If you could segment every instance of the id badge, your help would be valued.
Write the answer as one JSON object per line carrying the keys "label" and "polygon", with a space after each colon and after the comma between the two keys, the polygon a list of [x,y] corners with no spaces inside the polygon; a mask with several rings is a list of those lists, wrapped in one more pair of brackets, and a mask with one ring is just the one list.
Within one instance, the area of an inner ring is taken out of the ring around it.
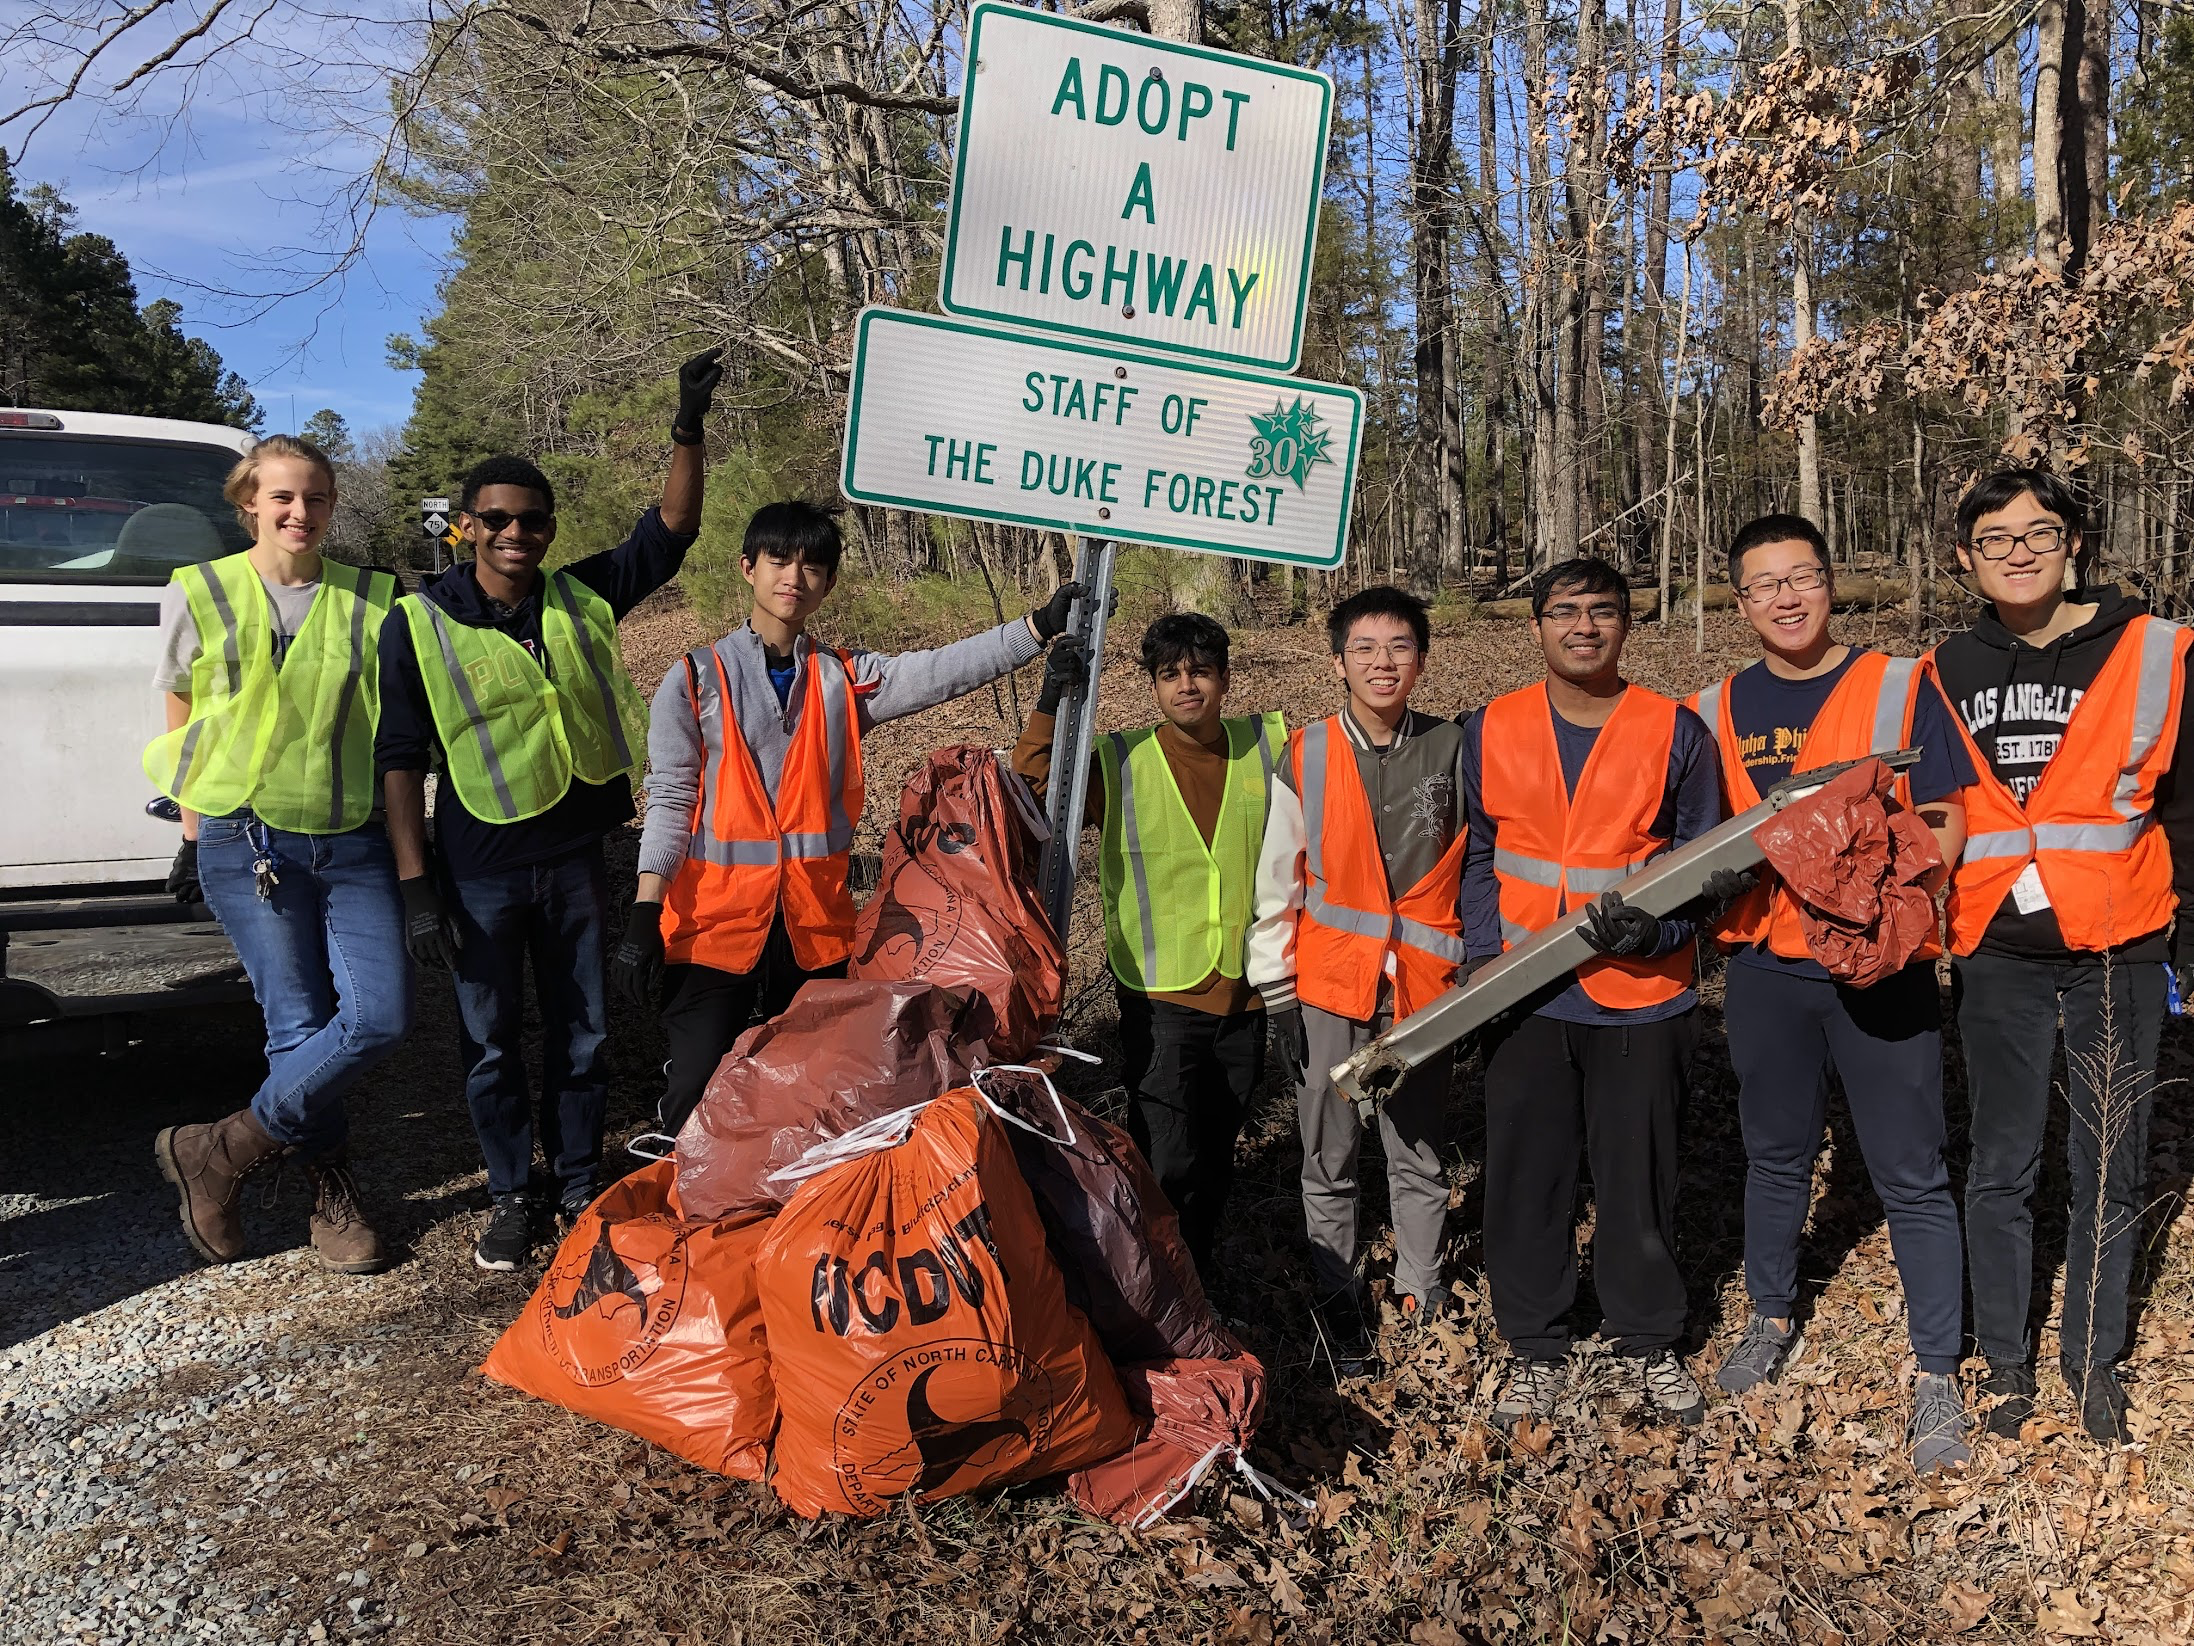
{"label": "id badge", "polygon": [[2011,887],[2011,894],[2017,911],[2024,915],[2033,915],[2051,907],[2050,900],[2041,878],[2037,864],[2030,861],[2021,872]]}

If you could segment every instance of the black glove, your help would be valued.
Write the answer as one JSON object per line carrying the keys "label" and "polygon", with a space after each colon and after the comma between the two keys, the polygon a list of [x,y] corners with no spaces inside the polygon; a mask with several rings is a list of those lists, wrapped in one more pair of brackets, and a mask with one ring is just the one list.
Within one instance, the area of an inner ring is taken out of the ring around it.
{"label": "black glove", "polygon": [[1087,679],[1086,653],[1078,640],[1067,638],[1057,643],[1048,655],[1037,705],[1039,713],[1054,714],[1068,692],[1077,688]]}
{"label": "black glove", "polygon": [[1759,874],[1752,870],[1721,869],[1715,871],[1707,877],[1701,892],[1694,902],[1702,922],[1710,924],[1719,920],[1736,902],[1759,883]]}
{"label": "black glove", "polygon": [[689,359],[680,366],[678,374],[679,400],[672,428],[673,440],[680,444],[693,445],[703,443],[702,427],[711,407],[714,393],[723,375],[721,360],[724,349],[719,345]]}
{"label": "black glove", "polygon": [[621,936],[610,958],[610,979],[621,998],[639,1010],[654,1010],[664,968],[664,942],[661,930],[661,901],[635,900]]}
{"label": "black glove", "polygon": [[405,913],[405,939],[407,950],[417,965],[437,965],[454,972],[461,941],[453,919],[446,910],[430,876],[399,880]]}
{"label": "black glove", "polygon": [[2171,940],[2170,979],[2176,999],[2175,1003],[2167,997],[2167,1009],[2175,1016],[2194,1015],[2194,930],[2183,918],[2175,927]]}
{"label": "black glove", "polygon": [[1269,1020],[1273,1041],[1279,1056],[1283,1077],[1289,1089],[1298,1089],[1304,1084],[1308,1059],[1307,1033],[1300,1005],[1290,1005],[1269,1013]]}
{"label": "black glove", "polygon": [[204,899],[197,864],[198,844],[195,840],[185,839],[181,843],[166,878],[165,887],[179,904],[188,906],[202,903]]}
{"label": "black glove", "polygon": [[1661,924],[1659,918],[1624,902],[1619,892],[1611,889],[1603,894],[1597,902],[1587,906],[1585,923],[1580,929],[1587,943],[1600,954],[1620,958],[1638,958],[1650,955],[1659,945]]}
{"label": "black glove", "polygon": [[1069,620],[1069,611],[1073,601],[1085,592],[1081,583],[1069,582],[1061,585],[1045,604],[1032,610],[1029,614],[1030,624],[1041,641],[1049,642],[1064,632]]}

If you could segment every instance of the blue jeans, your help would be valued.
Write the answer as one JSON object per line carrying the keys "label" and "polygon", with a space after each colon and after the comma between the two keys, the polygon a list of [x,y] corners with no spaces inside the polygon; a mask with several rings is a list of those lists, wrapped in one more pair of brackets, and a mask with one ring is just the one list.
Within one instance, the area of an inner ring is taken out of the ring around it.
{"label": "blue jeans", "polygon": [[[204,895],[244,963],[264,1018],[269,1073],[249,1107],[269,1135],[309,1156],[326,1154],[342,1144],[348,1131],[342,1096],[363,1073],[403,1041],[411,1026],[412,978],[391,851],[384,829],[371,823],[344,834],[313,836],[269,828],[246,811],[201,819],[197,862]],[[253,862],[263,851],[272,856],[276,882],[268,899],[256,895]]]}
{"label": "blue jeans", "polygon": [[530,956],[543,1029],[543,1075],[538,1117],[540,1143],[562,1204],[591,1200],[599,1173],[607,1104],[600,1052],[606,1036],[605,919],[608,899],[605,867],[599,843],[545,863],[458,880],[452,901],[460,940],[456,984],[468,1108],[486,1161],[490,1194],[500,1199],[528,1188],[536,1127],[522,1045],[525,965]]}

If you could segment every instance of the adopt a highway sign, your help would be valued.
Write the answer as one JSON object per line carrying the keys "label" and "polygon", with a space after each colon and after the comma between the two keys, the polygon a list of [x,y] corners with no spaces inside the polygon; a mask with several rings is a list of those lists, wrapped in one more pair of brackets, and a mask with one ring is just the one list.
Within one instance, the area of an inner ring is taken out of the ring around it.
{"label": "adopt a highway sign", "polygon": [[972,11],[939,304],[954,315],[1001,320],[1232,363],[1290,370],[1299,358],[1333,99],[1332,82],[1322,74],[1232,53],[1178,44],[1011,5],[983,3]]}
{"label": "adopt a highway sign", "polygon": [[861,313],[840,486],[851,501],[1309,567],[1338,567],[1346,545],[1362,422],[1362,396],[1353,389],[1244,368],[1195,365],[1149,352],[874,306]]}

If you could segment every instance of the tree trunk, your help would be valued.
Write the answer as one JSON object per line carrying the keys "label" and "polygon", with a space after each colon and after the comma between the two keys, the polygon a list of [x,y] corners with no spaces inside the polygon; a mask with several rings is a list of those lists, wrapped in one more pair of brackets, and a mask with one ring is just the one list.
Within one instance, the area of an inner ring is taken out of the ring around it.
{"label": "tree trunk", "polygon": [[1528,0],[1525,17],[1525,81],[1527,181],[1526,201],[1527,265],[1531,278],[1526,331],[1532,356],[1532,400],[1530,421],[1534,567],[1542,568],[1568,552],[1557,529],[1561,486],[1557,461],[1555,352],[1549,345],[1549,288],[1558,281],[1549,233],[1548,85],[1548,0]]}
{"label": "tree trunk", "polygon": [[[1816,315],[1812,288],[1813,228],[1810,213],[1799,211],[1792,216],[1792,332],[1794,357],[1803,353],[1816,338]],[[1809,411],[1796,419],[1798,508],[1797,512],[1817,525],[1823,520],[1817,418]],[[1783,0],[1786,52],[1802,55],[1806,50],[1801,20],[1801,0]]]}
{"label": "tree trunk", "polygon": [[2066,208],[2063,188],[2064,102],[2065,91],[2063,70],[2067,41],[2067,0],[2041,0],[2037,12],[2037,63],[2032,114],[2035,230],[2035,260],[2047,273],[2063,273]]}
{"label": "tree trunk", "polygon": [[2082,260],[2110,205],[2109,157],[2110,149],[2111,58],[2113,9],[2108,0],[2088,0],[2083,7],[2083,25],[2076,85],[2082,143],[2084,205],[2078,230],[2074,236],[2077,260]]}
{"label": "tree trunk", "polygon": [[[1643,329],[1640,345],[1644,369],[1649,375],[1634,429],[1641,477],[1654,473],[1661,440],[1657,424],[1666,390],[1662,374],[1667,347],[1666,262],[1674,164],[1667,155],[1655,154],[1648,200],[1645,227]],[[1656,112],[1665,107],[1677,73],[1683,0],[1665,0],[1654,101]],[[1666,538],[1671,517],[1664,508],[1660,562],[1663,599],[1661,608],[1665,622],[1668,549]]]}
{"label": "tree trunk", "polygon": [[1412,535],[1411,584],[1427,596],[1437,588],[1443,564],[1454,555],[1448,538],[1461,510],[1454,458],[1461,442],[1451,401],[1450,277],[1446,211],[1453,147],[1454,101],[1461,46],[1459,0],[1413,0],[1413,129],[1411,133],[1411,230],[1416,334],[1414,356],[1417,460],[1421,501]]}

